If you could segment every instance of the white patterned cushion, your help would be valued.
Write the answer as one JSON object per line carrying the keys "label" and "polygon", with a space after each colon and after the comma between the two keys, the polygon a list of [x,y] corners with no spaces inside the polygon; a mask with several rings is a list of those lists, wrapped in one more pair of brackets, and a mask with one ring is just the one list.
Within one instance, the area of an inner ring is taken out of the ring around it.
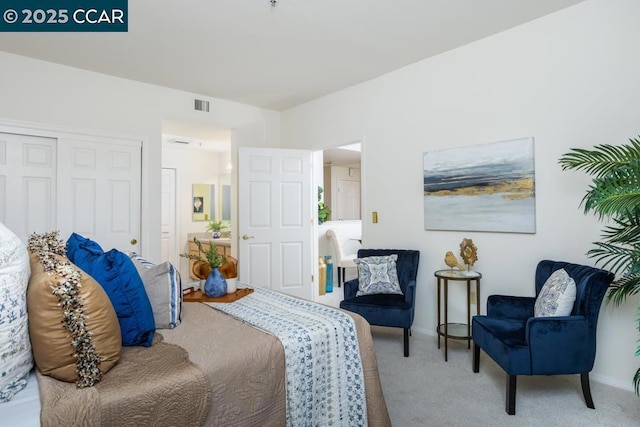
{"label": "white patterned cushion", "polygon": [[26,293],[30,273],[29,258],[25,244],[1,222],[0,224],[0,402],[8,401],[26,386],[29,374],[33,364],[28,328]]}
{"label": "white patterned cushion", "polygon": [[575,282],[567,273],[563,268],[555,271],[547,280],[541,289],[535,303],[534,313],[536,317],[567,316],[571,314],[576,297],[576,286]]}
{"label": "white patterned cushion", "polygon": [[373,256],[353,259],[358,269],[359,287],[356,296],[379,294],[403,294],[399,284],[396,266],[397,254],[393,254],[386,256]]}
{"label": "white patterned cushion", "polygon": [[155,324],[157,329],[172,329],[181,323],[182,299],[182,287],[180,275],[171,263],[167,262],[156,265],[145,259],[135,253],[128,253],[141,278],[152,307]]}

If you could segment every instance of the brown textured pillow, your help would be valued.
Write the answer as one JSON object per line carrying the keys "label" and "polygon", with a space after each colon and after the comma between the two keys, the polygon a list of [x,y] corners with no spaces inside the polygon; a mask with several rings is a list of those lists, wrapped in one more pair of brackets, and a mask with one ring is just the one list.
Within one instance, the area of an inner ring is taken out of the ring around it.
{"label": "brown textured pillow", "polygon": [[31,276],[27,291],[27,308],[29,316],[29,331],[36,365],[43,374],[63,381],[74,382],[80,387],[93,385],[119,360],[121,349],[121,339],[120,328],[116,313],[105,291],[94,279],[61,255],[54,255],[56,262],[69,262],[70,266],[81,272],[81,285],[79,289],[84,311],[86,315],[86,328],[91,334],[91,340],[95,348],[95,353],[101,358],[97,367],[100,372],[89,374],[96,381],[88,381],[79,374],[74,355],[76,350],[72,344],[72,335],[63,325],[64,317],[62,308],[59,304],[59,297],[53,294],[53,288],[66,279],[57,274],[47,274],[37,255],[30,253]]}

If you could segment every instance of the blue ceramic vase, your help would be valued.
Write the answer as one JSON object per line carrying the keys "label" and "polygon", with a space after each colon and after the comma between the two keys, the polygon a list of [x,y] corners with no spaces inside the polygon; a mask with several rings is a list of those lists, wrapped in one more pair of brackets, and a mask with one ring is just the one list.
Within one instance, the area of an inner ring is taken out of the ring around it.
{"label": "blue ceramic vase", "polygon": [[211,271],[204,284],[204,288],[202,290],[204,294],[210,297],[220,297],[226,295],[227,287],[226,281],[217,267]]}

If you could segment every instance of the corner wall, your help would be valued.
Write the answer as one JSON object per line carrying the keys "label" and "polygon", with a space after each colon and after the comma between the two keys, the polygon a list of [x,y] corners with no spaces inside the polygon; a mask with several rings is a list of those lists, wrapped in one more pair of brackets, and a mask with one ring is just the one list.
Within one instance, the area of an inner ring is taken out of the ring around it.
{"label": "corner wall", "polygon": [[[562,172],[557,159],[572,147],[589,147],[601,143],[620,144],[640,134],[640,78],[640,55],[636,54],[640,41],[640,2],[633,0],[589,0],[548,16],[284,112],[282,122],[283,146],[301,148],[299,141],[305,141],[305,148],[319,149],[363,138],[363,225],[364,247],[395,247],[421,250],[414,329],[434,336],[437,322],[434,270],[445,268],[443,257],[448,249],[457,253],[462,238],[472,238],[478,249],[479,259],[474,268],[482,273],[482,313],[488,295],[499,293],[533,295],[534,270],[539,259],[553,259],[594,264],[585,254],[599,237],[602,226],[594,217],[583,215],[580,203],[590,179],[580,172]],[[423,152],[451,147],[461,147],[532,136],[535,140],[536,186],[536,234],[425,231],[423,223],[422,164]],[[638,335],[636,316],[637,296],[618,309],[604,303],[600,318],[597,359],[592,378],[629,390],[640,359],[634,357]],[[464,321],[464,294],[450,294],[450,319]],[[371,211],[378,211],[379,224],[371,224]]]}

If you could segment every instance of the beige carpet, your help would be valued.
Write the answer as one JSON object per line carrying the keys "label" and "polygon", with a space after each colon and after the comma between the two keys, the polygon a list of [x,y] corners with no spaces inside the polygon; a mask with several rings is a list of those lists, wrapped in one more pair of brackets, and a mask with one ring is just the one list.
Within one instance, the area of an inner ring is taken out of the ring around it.
{"label": "beige carpet", "polygon": [[468,350],[466,342],[449,340],[449,361],[445,363],[443,349],[437,349],[437,338],[414,333],[411,339],[411,354],[409,358],[403,358],[402,329],[372,327],[382,385],[392,424],[398,427],[425,426],[640,426],[640,399],[634,393],[591,381],[591,387],[595,410],[586,407],[581,390],[579,376],[566,376],[518,377],[516,415],[511,417],[505,413],[505,373],[485,354],[481,352],[480,373],[474,374],[471,367],[472,350]]}

